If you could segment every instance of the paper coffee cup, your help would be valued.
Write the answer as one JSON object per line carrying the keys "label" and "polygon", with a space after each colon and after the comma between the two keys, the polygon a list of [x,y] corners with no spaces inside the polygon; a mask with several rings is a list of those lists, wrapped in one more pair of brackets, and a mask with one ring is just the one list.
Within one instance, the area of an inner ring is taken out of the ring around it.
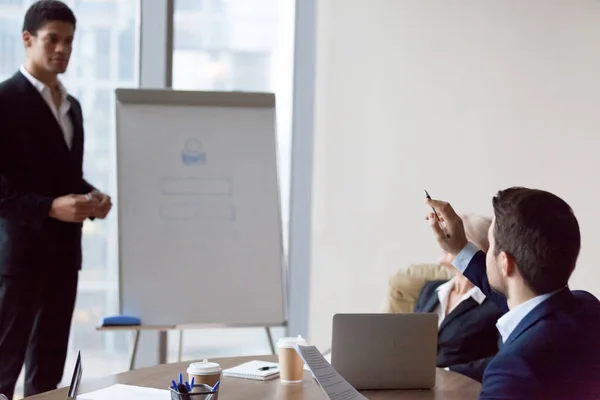
{"label": "paper coffee cup", "polygon": [[300,336],[296,337],[289,337],[281,338],[277,343],[279,360],[280,380],[283,383],[298,383],[302,382],[304,372],[303,368],[304,364],[303,360],[297,352],[294,347],[296,344],[301,345],[307,345],[307,341]]}
{"label": "paper coffee cup", "polygon": [[205,359],[201,362],[191,363],[188,367],[187,371],[188,377],[188,381],[190,384],[193,377],[194,379],[194,384],[206,384],[212,387],[221,379],[222,370],[219,364],[214,362],[210,362]]}

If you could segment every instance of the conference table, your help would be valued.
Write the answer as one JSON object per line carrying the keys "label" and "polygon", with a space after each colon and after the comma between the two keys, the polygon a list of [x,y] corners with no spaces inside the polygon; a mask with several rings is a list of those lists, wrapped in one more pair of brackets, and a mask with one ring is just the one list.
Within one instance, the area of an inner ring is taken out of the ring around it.
{"label": "conference table", "polygon": [[[305,371],[303,383],[299,384],[281,384],[279,380],[259,381],[236,378],[224,377],[221,383],[219,391],[219,400],[246,400],[250,399],[271,400],[327,400],[327,396],[314,379],[311,372]],[[366,397],[371,400],[477,400],[480,390],[480,384],[469,378],[454,372],[438,369],[436,376],[436,386],[431,390],[396,390],[366,391],[360,392]],[[141,386],[163,389],[167,389],[171,380],[181,372],[185,374],[189,362],[157,365],[153,367],[143,368],[89,381],[85,380],[85,369],[79,392],[82,398],[85,393],[118,384]],[[259,356],[224,358],[209,360],[219,363],[223,369],[232,367],[251,360],[277,361],[277,356]],[[65,400],[67,393],[67,387],[55,390],[27,398],[33,400]],[[170,398],[167,393],[165,400]]]}

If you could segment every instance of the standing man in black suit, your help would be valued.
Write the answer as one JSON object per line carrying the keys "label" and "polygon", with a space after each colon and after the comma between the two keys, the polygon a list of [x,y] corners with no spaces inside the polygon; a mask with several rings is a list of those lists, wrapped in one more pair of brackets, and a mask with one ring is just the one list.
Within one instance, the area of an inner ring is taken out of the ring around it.
{"label": "standing man in black suit", "polygon": [[100,192],[84,180],[82,170],[84,146],[83,118],[80,103],[68,93],[56,76],[66,71],[71,53],[76,24],[74,13],[62,2],[55,0],[40,0],[31,5],[25,15],[22,35],[26,53],[26,62],[15,75],[0,84],[0,391],[11,400],[22,365],[26,364],[25,397],[57,388],[63,375],[72,315],[76,298],[78,275],[82,262],[81,246],[82,222],[87,218],[105,218],[111,208],[110,197]]}

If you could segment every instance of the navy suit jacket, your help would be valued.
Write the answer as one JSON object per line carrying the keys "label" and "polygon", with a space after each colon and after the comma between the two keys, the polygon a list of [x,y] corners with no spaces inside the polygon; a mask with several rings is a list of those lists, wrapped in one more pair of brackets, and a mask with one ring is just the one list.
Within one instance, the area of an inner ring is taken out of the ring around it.
{"label": "navy suit jacket", "polygon": [[[446,316],[441,325],[438,333],[437,366],[442,368],[449,367],[450,370],[461,373],[481,382],[484,370],[491,359],[497,352],[499,335],[495,323],[502,314],[493,301],[487,298],[479,305],[474,299],[469,298],[458,305]],[[436,280],[425,284],[416,303],[414,311],[427,313],[434,312],[439,303],[439,299],[436,288],[448,281]]]}
{"label": "navy suit jacket", "polygon": [[[480,399],[564,400],[568,399],[585,400],[600,399],[600,303],[597,298],[585,291],[572,291],[565,287],[544,301],[531,311],[516,327],[497,354],[489,363],[484,373]],[[480,251],[473,257],[463,274],[476,285],[503,310],[508,310],[505,297],[491,290],[486,274],[485,254]]]}

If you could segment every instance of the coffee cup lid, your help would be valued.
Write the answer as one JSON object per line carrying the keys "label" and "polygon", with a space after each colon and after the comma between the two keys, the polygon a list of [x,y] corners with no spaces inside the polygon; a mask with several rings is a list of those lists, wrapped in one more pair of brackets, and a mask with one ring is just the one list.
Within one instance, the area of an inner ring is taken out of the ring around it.
{"label": "coffee cup lid", "polygon": [[293,348],[295,344],[302,345],[307,345],[307,341],[300,335],[296,336],[298,337],[286,337],[282,338],[277,342],[277,346],[281,348]]}
{"label": "coffee cup lid", "polygon": [[219,364],[214,362],[209,362],[206,358],[201,362],[191,363],[188,368],[187,371],[188,374],[203,375],[209,375],[221,372],[221,368]]}

